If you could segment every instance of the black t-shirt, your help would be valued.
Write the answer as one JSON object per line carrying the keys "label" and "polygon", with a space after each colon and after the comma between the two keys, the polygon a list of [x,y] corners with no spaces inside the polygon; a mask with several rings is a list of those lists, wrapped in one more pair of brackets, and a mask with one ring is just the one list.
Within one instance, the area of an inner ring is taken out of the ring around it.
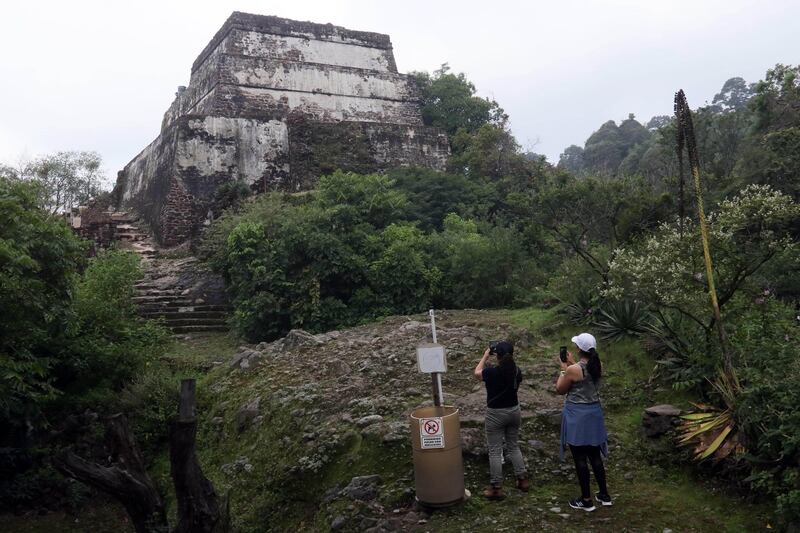
{"label": "black t-shirt", "polygon": [[517,390],[522,380],[522,373],[518,366],[517,370],[515,383],[507,383],[504,379],[501,369],[498,367],[483,368],[482,374],[482,378],[485,384],[487,393],[487,406],[490,408],[502,408],[513,407],[519,404]]}

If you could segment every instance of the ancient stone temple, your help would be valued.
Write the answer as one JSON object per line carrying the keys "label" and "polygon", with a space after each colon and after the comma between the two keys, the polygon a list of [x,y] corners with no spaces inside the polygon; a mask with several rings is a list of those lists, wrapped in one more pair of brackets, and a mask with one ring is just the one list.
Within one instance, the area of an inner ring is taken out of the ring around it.
{"label": "ancient stone temple", "polygon": [[313,186],[316,178],[338,168],[366,173],[401,166],[419,166],[443,170],[449,151],[447,138],[440,130],[422,125],[418,90],[411,77],[398,73],[389,36],[326,25],[234,12],[195,60],[188,87],[180,87],[174,101],[164,115],[160,135],[119,173],[115,191],[119,207],[133,208],[143,216],[163,245],[178,244],[193,235],[206,215],[218,186],[239,179],[257,192],[273,190],[302,190]]}

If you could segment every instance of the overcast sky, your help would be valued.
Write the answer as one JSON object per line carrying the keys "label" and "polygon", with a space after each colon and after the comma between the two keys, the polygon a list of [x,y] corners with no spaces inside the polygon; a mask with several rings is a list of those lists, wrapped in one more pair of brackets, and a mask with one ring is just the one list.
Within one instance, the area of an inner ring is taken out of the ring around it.
{"label": "overcast sky", "polygon": [[800,63],[800,2],[793,0],[703,0],[505,1],[439,0],[363,1],[311,0],[271,1],[158,1],[2,0],[0,7],[0,161],[15,164],[19,159],[59,150],[98,150],[110,178],[158,135],[163,113],[172,101],[177,86],[188,84],[191,63],[233,10],[339,25],[352,29],[390,34],[399,71],[432,70],[447,61],[455,71],[464,71],[482,94],[496,99],[510,115],[512,129],[524,148],[545,154],[554,163],[565,146],[582,142],[605,121],[625,119],[630,112],[644,122],[654,115],[671,113],[673,91],[683,87],[693,108],[711,100],[727,78],[740,75],[750,82],[760,80],[768,68],[777,63]]}

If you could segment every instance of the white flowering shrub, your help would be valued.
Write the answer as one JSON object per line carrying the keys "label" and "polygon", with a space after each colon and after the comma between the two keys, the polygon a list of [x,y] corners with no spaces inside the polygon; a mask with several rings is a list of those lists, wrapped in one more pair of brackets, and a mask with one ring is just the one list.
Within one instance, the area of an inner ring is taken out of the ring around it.
{"label": "white flowering shrub", "polygon": [[[662,224],[655,232],[632,245],[617,250],[609,266],[609,281],[603,295],[610,298],[630,298],[643,301],[653,308],[678,313],[708,331],[713,325],[699,226],[686,218],[682,225],[677,221]],[[762,291],[764,287],[753,287],[749,282],[753,275],[778,256],[795,252],[798,244],[789,229],[800,217],[800,206],[788,196],[763,185],[749,185],[733,198],[722,202],[708,217],[710,247],[719,302],[722,309],[740,291],[750,289]]]}

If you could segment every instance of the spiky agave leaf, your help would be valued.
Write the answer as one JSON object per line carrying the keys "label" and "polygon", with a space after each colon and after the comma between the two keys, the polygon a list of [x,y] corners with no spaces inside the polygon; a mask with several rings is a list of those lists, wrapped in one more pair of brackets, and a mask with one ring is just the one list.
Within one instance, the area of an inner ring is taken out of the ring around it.
{"label": "spiky agave leaf", "polygon": [[704,404],[692,403],[700,412],[689,413],[682,415],[679,429],[678,444],[681,446],[694,445],[695,460],[702,461],[711,457],[718,461],[736,455],[742,454],[745,450],[743,435],[739,432],[734,414],[735,401],[741,391],[741,385],[735,372],[722,370],[715,379],[709,381],[714,390],[719,394],[725,409],[720,409]]}

